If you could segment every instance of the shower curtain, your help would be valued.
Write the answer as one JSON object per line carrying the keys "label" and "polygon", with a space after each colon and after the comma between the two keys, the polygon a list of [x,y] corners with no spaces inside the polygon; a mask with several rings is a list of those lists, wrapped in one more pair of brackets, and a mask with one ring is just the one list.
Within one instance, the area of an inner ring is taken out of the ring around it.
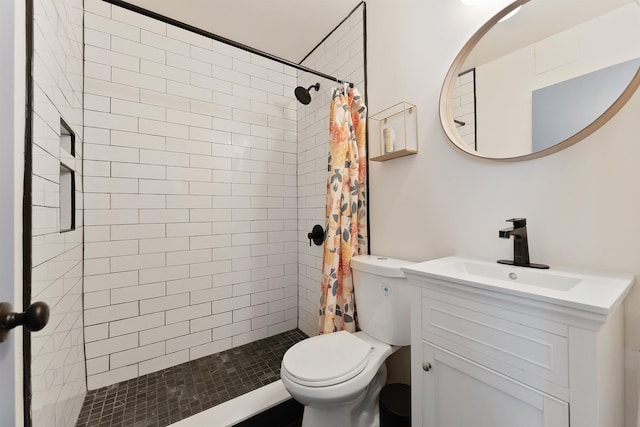
{"label": "shower curtain", "polygon": [[357,90],[346,87],[334,89],[330,106],[329,126],[330,134],[330,150],[328,160],[326,219],[326,236],[324,244],[322,289],[320,309],[319,333],[323,334],[341,330],[356,332],[356,311],[350,262],[353,256],[366,252],[366,105]]}

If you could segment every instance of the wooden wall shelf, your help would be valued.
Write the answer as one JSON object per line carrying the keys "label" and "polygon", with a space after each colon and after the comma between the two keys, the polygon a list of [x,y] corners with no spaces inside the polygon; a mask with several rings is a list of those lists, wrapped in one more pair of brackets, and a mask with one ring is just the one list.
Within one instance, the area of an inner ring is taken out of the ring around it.
{"label": "wooden wall shelf", "polygon": [[410,155],[417,154],[417,150],[403,149],[370,158],[370,161],[382,162],[393,159],[403,157]]}
{"label": "wooden wall shelf", "polygon": [[417,154],[418,150],[417,143],[417,106],[406,102],[401,102],[393,106],[370,116],[370,129],[371,142],[377,141],[378,148],[374,150],[374,143],[370,144],[370,161],[381,162],[411,155]]}

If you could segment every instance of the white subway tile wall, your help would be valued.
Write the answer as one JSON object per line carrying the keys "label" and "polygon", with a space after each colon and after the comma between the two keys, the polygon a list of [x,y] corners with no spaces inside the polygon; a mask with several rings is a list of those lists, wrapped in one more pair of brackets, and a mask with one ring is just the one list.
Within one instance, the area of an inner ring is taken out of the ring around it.
{"label": "white subway tile wall", "polygon": [[[34,426],[68,427],[75,424],[86,393],[82,305],[83,244],[82,187],[83,126],[82,103],[83,81],[83,0],[42,0],[34,2],[33,104],[32,243],[32,301],[45,301],[51,309],[49,323],[42,331],[31,334],[31,347],[32,417]],[[60,162],[75,173],[76,204],[75,217],[75,230],[60,233]],[[75,134],[75,157],[69,153],[70,144],[60,146],[62,118]],[[95,308],[102,304],[96,298],[87,302]]]}
{"label": "white subway tile wall", "polygon": [[[329,103],[331,99],[331,91],[336,83],[302,71],[298,71],[298,84],[306,88],[319,81],[320,85],[320,92],[311,91],[312,102],[307,105],[298,104],[297,113],[298,144],[297,148],[298,160],[298,203],[297,207],[298,235],[298,257],[299,283],[298,306],[299,328],[309,336],[316,335],[318,330],[318,315],[319,311],[323,246],[310,246],[307,235],[316,223],[325,226],[326,185],[329,132]],[[361,6],[325,40],[302,64],[311,68],[353,83],[363,97],[365,84],[363,6]],[[289,306],[295,309],[295,304]]]}
{"label": "white subway tile wall", "polygon": [[155,371],[298,327],[297,185],[297,103],[293,95],[297,80],[294,69],[98,0],[85,0],[85,190],[86,194],[85,307],[88,388],[94,389]]}
{"label": "white subway tile wall", "polygon": [[470,71],[456,78],[454,89],[454,94],[452,98],[452,103],[453,117],[458,120],[466,124],[457,126],[458,133],[462,138],[470,151],[475,151],[476,147],[475,115],[475,83],[474,76],[475,71]]}

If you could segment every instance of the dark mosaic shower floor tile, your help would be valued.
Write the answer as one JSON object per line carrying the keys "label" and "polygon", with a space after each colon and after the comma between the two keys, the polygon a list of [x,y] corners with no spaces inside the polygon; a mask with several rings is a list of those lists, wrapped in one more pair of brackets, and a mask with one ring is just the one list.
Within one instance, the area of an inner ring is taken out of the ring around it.
{"label": "dark mosaic shower floor tile", "polygon": [[76,427],[114,427],[118,426],[149,427],[163,427],[273,382],[280,378],[280,365],[284,354],[289,347],[308,337],[301,331],[297,329],[274,336],[140,377],[89,392],[85,399]]}

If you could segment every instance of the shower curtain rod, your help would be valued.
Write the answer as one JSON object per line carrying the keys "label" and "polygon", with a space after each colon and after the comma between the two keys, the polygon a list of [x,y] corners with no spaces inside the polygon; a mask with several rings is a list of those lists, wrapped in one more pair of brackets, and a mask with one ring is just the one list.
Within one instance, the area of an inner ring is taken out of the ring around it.
{"label": "shower curtain rod", "polygon": [[[127,2],[122,0],[103,0],[103,1],[160,21],[229,45],[294,68],[342,84],[348,83],[353,88],[353,83],[345,81],[313,69],[285,59],[234,41],[179,21]],[[357,5],[351,13],[357,9],[364,1]]]}

